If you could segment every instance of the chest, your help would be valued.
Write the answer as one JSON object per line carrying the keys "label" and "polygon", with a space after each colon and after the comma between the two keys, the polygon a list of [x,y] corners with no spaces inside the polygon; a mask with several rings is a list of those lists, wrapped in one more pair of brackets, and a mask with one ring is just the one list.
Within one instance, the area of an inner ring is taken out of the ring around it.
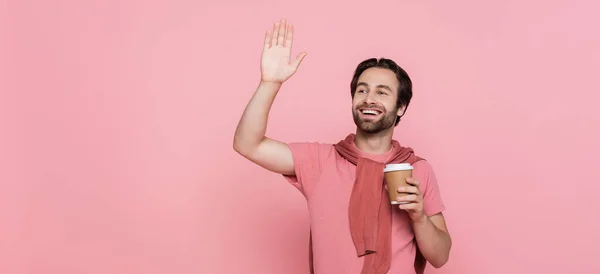
{"label": "chest", "polygon": [[[317,222],[326,224],[337,229],[347,229],[348,225],[348,213],[349,203],[356,177],[356,166],[350,163],[343,161],[333,161],[324,165],[323,171],[313,189],[308,204],[312,219]],[[412,238],[412,229],[409,218],[407,213],[396,206],[390,205],[392,208],[392,225],[394,232],[394,237]]]}

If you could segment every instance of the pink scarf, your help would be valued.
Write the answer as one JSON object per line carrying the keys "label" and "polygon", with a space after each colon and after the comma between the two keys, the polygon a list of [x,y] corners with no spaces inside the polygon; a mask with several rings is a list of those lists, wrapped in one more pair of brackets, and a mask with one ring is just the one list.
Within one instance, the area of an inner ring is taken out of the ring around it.
{"label": "pink scarf", "polygon": [[[356,180],[354,184],[350,199],[349,211],[350,231],[359,257],[366,256],[361,274],[386,274],[391,264],[391,249],[392,205],[384,185],[383,171],[386,164],[397,163],[407,163],[411,164],[424,159],[415,155],[411,148],[403,147],[396,141],[392,140],[392,155],[386,163],[381,163],[362,157],[354,144],[355,134],[350,134],[334,146],[338,154],[351,163],[357,166],[356,173]],[[426,261],[417,248],[417,253],[414,266],[418,274],[423,274]],[[314,273],[312,253],[312,236],[311,234],[309,256],[311,273]]]}

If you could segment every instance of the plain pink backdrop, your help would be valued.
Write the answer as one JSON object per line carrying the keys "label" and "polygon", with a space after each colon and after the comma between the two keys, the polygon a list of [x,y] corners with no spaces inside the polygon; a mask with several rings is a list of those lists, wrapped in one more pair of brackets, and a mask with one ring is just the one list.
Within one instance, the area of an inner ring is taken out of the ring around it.
{"label": "plain pink backdrop", "polygon": [[0,274],[195,273],[307,273],[308,215],[303,197],[280,177],[250,163],[233,152],[232,139],[237,121],[260,79],[259,63],[264,31],[282,16],[296,24],[295,53],[303,49],[309,53],[297,74],[282,88],[270,115],[268,135],[283,141],[311,141],[336,142],[354,129],[350,111],[349,80],[357,63],[369,57],[390,57],[407,69],[414,82],[414,98],[395,136],[404,144],[412,146],[435,166],[447,208],[446,217],[454,242],[450,262],[439,271],[429,266],[428,273],[462,274],[599,273],[598,253],[600,222],[598,216],[600,116],[598,112],[600,60],[597,1],[382,1],[228,1],[138,1],[7,1],[0,3]]}

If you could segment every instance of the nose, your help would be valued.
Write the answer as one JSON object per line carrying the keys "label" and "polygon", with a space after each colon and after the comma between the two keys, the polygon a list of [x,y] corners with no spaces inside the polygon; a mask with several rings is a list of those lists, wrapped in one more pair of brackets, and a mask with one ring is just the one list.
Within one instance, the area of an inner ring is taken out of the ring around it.
{"label": "nose", "polygon": [[374,96],[373,92],[367,92],[365,99],[365,101],[367,104],[371,104],[375,102],[373,98],[374,98]]}

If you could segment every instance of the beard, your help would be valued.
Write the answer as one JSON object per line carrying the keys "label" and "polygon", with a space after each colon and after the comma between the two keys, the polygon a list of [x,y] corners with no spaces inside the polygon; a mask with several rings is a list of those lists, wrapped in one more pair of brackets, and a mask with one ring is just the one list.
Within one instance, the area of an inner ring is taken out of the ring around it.
{"label": "beard", "polygon": [[360,106],[353,109],[353,119],[358,129],[366,133],[373,134],[381,132],[395,126],[395,121],[397,117],[396,111],[390,112],[380,108],[382,111],[381,117],[378,118],[378,120],[370,119],[365,119],[361,118],[359,107],[360,108],[364,106]]}

